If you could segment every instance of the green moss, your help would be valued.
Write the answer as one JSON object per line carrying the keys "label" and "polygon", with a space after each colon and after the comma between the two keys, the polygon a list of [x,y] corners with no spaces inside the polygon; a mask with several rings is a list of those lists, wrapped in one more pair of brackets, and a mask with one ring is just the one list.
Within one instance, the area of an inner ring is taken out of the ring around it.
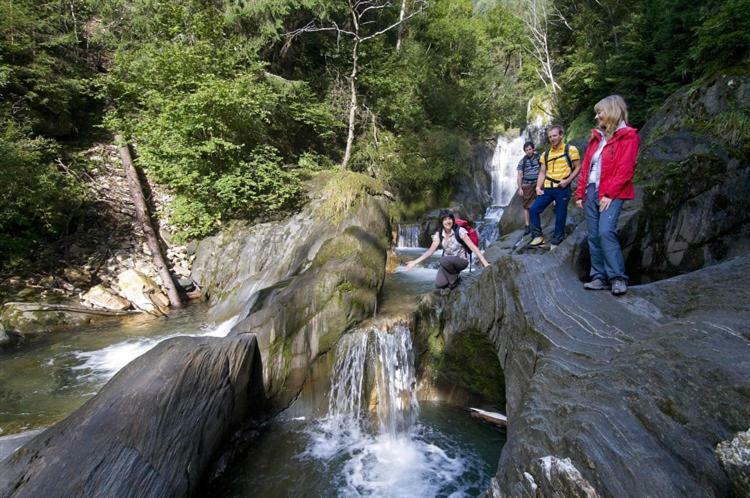
{"label": "green moss", "polygon": [[425,375],[433,381],[444,381],[480,395],[488,401],[499,408],[503,408],[505,404],[505,382],[503,373],[493,345],[481,332],[468,330],[454,335],[447,345],[439,330],[431,331],[427,337],[427,350],[423,360],[424,364]]}
{"label": "green moss", "polygon": [[585,139],[588,137],[591,129],[594,125],[593,120],[593,110],[586,110],[580,114],[567,126],[565,134],[566,140]]}
{"label": "green moss", "polygon": [[715,155],[703,154],[695,154],[681,161],[655,161],[639,163],[636,173],[636,182],[644,185],[644,211],[648,217],[651,230],[658,240],[660,238],[668,222],[674,215],[677,209],[689,199],[698,195],[708,190],[720,182],[726,173],[727,164],[725,160]]}
{"label": "green moss", "polygon": [[711,119],[705,122],[698,122],[698,127],[705,133],[711,134],[720,142],[725,144],[734,152],[740,152],[739,157],[747,157],[748,148],[750,147],[750,114],[747,109],[742,109],[734,108],[723,111]]}
{"label": "green moss", "polygon": [[382,195],[384,190],[382,182],[366,175],[349,171],[343,171],[330,178],[322,189],[323,202],[319,212],[327,219],[335,223],[343,221],[349,211],[362,202],[366,195]]}

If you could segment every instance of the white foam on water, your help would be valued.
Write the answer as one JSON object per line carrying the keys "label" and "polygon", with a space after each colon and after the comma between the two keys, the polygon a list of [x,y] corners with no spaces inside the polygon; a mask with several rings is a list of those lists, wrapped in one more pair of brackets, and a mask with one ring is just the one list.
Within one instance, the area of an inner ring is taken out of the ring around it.
{"label": "white foam on water", "polygon": [[[317,460],[328,469],[339,496],[407,497],[468,496],[481,466],[475,456],[444,435],[414,423],[419,409],[414,391],[415,379],[413,352],[410,332],[406,327],[398,326],[391,332],[372,329],[352,332],[343,337],[337,348],[337,358],[333,373],[329,405],[329,415],[307,429],[308,446],[297,458]],[[362,386],[368,368],[374,370],[378,400],[376,424],[369,423],[365,414]]]}
{"label": "white foam on water", "polygon": [[195,333],[177,333],[155,338],[141,338],[124,341],[93,351],[75,351],[71,354],[82,363],[70,368],[80,373],[77,378],[82,381],[95,381],[102,382],[107,380],[132,361],[150,350],[163,341],[177,337],[225,337],[237,322],[239,317],[234,317],[217,325]]}

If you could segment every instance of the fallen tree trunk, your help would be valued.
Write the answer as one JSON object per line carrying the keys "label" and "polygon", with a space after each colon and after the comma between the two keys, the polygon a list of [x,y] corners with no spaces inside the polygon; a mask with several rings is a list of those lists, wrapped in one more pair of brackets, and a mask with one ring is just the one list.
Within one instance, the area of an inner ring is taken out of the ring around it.
{"label": "fallen tree trunk", "polygon": [[11,305],[19,307],[23,311],[60,311],[110,316],[119,316],[142,313],[136,310],[111,310],[100,308],[92,308],[81,306],[57,304],[39,303],[13,302],[7,302],[3,306]]}
{"label": "fallen tree trunk", "polygon": [[176,286],[162,253],[157,234],[152,225],[148,212],[142,188],[138,174],[133,164],[128,144],[124,142],[121,135],[116,135],[115,140],[119,145],[119,150],[136,210],[136,217],[143,230],[149,248],[153,256],[153,260],[166,291],[172,307],[182,307],[182,302]]}

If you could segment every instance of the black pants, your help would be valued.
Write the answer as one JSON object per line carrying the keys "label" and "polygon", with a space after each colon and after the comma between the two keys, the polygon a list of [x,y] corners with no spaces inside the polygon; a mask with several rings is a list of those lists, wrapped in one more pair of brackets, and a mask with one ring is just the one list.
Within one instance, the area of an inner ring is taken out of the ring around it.
{"label": "black pants", "polygon": [[468,261],[457,256],[442,256],[439,261],[440,266],[437,274],[435,283],[437,288],[440,289],[454,286],[459,276],[460,272],[468,266]]}

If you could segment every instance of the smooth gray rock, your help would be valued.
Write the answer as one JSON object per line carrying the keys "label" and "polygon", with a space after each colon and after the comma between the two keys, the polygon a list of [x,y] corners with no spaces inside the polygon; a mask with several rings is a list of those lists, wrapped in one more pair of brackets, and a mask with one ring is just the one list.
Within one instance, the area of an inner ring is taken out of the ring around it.
{"label": "smooth gray rock", "polygon": [[43,431],[44,430],[34,430],[0,437],[0,461],[5,459],[24,444]]}
{"label": "smooth gray rock", "polygon": [[[385,196],[369,193],[361,195],[340,213],[332,212],[330,197],[347,195],[341,192],[330,192],[327,186],[312,186],[308,205],[300,212],[282,221],[251,226],[245,223],[236,223],[223,232],[200,243],[193,269],[193,279],[202,287],[212,305],[211,312],[217,319],[239,318],[231,334],[256,333],[263,363],[263,376],[269,411],[285,408],[298,395],[314,361],[334,346],[340,335],[348,328],[373,314],[377,305],[377,296],[384,280],[386,254],[390,231],[388,211]],[[352,176],[354,187],[371,179]]]}
{"label": "smooth gray rock", "polygon": [[245,417],[258,395],[259,361],[256,340],[251,335],[229,338],[175,338],[163,342],[125,367],[93,398],[67,418],[37,436],[0,464],[0,497],[76,496],[145,497],[187,496],[195,492],[205,471],[215,457],[220,445]]}
{"label": "smooth gray rock", "polygon": [[[452,294],[435,312],[447,344],[468,331],[483,332],[492,342],[504,372],[509,425],[508,439],[499,464],[493,493],[498,496],[558,496],[543,489],[546,481],[552,489],[580,489],[569,496],[603,496],[676,497],[727,496],[732,484],[714,454],[716,445],[750,424],[750,281],[733,278],[750,272],[750,255],[685,275],[642,286],[632,287],[625,297],[617,299],[607,292],[584,291],[574,265],[585,239],[583,225],[554,251],[510,255],[508,250],[493,254],[493,266]],[[550,456],[569,463],[579,473],[553,472],[548,480],[538,460]]]}

